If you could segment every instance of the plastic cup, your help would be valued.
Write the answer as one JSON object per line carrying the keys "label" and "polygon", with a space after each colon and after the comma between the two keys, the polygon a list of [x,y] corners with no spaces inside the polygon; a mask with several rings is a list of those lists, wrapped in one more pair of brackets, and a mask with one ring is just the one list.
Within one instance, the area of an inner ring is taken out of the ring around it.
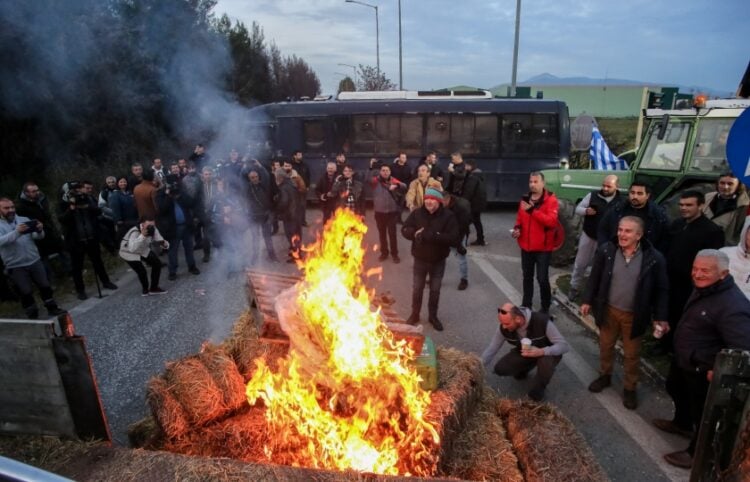
{"label": "plastic cup", "polygon": [[529,350],[532,345],[532,341],[528,338],[523,338],[521,341],[521,345],[522,351],[526,351]]}

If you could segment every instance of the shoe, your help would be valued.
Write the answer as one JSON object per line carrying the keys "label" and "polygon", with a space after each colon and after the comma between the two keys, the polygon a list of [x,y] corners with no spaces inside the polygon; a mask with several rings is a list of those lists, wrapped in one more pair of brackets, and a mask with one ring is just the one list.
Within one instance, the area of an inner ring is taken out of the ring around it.
{"label": "shoe", "polygon": [[88,296],[85,291],[78,291],[77,294],[77,298],[82,301],[88,299]]}
{"label": "shoe", "polygon": [[177,277],[175,273],[169,273],[168,278],[169,281],[175,281]]}
{"label": "shoe", "polygon": [[469,243],[472,246],[485,246],[487,245],[485,241],[483,240],[479,240],[479,239]]}
{"label": "shoe", "polygon": [[419,313],[413,313],[407,318],[406,323],[411,325],[415,325],[419,324],[420,320],[419,317]]}
{"label": "shoe", "polygon": [[118,289],[117,285],[116,285],[110,281],[106,281],[108,282],[104,282],[102,285],[105,289],[112,290],[116,290]]}
{"label": "shoe", "polygon": [[203,264],[204,263],[208,263],[210,260],[210,256],[206,255],[204,255],[202,259]]}
{"label": "shoe", "polygon": [[605,388],[611,386],[611,375],[602,375],[595,380],[589,385],[588,390],[594,393],[599,393]]}
{"label": "shoe", "polygon": [[524,371],[523,372],[519,372],[513,375],[513,378],[517,380],[523,380],[527,378],[528,374],[528,372]]}
{"label": "shoe", "polygon": [[381,254],[378,259],[378,261],[382,262],[388,259],[389,255],[387,254]]}
{"label": "shoe", "polygon": [[460,282],[457,289],[460,290],[466,290],[468,283],[467,279],[462,278],[460,281]]}
{"label": "shoe", "polygon": [[189,268],[189,273],[194,275],[198,275],[200,274],[200,270],[195,266]]}
{"label": "shoe", "polygon": [[49,316],[58,316],[63,314],[67,312],[67,310],[62,309],[55,305],[54,307],[47,307],[47,311]]}
{"label": "shoe", "polygon": [[692,438],[692,430],[685,429],[678,426],[675,422],[671,420],[661,419],[653,419],[652,424],[659,429],[665,432],[682,436],[689,439]]}
{"label": "shoe", "polygon": [[679,451],[670,453],[663,456],[664,459],[670,464],[677,467],[689,469],[692,467],[693,457],[686,451]]}
{"label": "shoe", "polygon": [[436,331],[443,331],[444,327],[440,321],[436,316],[433,316],[428,319],[429,323],[433,326]]}
{"label": "shoe", "polygon": [[543,401],[545,391],[541,388],[533,388],[527,393],[528,397],[534,401],[539,402]]}
{"label": "shoe", "polygon": [[142,289],[142,297],[146,297],[149,296],[149,290],[147,289]]}
{"label": "shoe", "polygon": [[631,410],[635,410],[638,406],[637,395],[636,391],[632,390],[624,389],[623,394],[623,404],[627,409]]}
{"label": "shoe", "polygon": [[151,288],[149,291],[149,295],[163,295],[168,293],[168,291],[163,289],[159,287],[155,287],[157,288]]}
{"label": "shoe", "polygon": [[395,264],[399,264],[401,261],[398,255],[393,255],[392,257],[393,261]]}

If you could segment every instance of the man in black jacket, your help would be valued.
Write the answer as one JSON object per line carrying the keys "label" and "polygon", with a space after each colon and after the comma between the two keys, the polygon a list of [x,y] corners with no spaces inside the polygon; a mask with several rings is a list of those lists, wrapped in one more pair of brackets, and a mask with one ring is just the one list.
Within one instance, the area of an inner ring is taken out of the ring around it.
{"label": "man in black jacket", "polygon": [[442,206],[443,194],[434,188],[427,188],[424,197],[424,205],[411,213],[405,221],[402,230],[402,235],[408,240],[412,241],[411,252],[414,258],[413,275],[412,308],[407,323],[412,324],[418,324],[421,309],[423,293],[428,273],[430,278],[430,285],[428,305],[428,320],[437,331],[443,331],[443,326],[437,316],[440,293],[440,289],[445,268],[445,260],[450,252],[450,248],[458,243],[459,237],[459,227],[454,215]]}
{"label": "man in black jacket", "polygon": [[287,263],[293,263],[302,256],[300,249],[302,228],[299,215],[301,208],[301,202],[298,190],[292,182],[283,168],[279,168],[274,172],[275,182],[278,188],[278,192],[275,200],[277,219],[283,223],[285,235],[289,244],[289,249]]}
{"label": "man in black jacket", "polygon": [[319,179],[315,187],[316,194],[320,202],[321,209],[323,214],[323,224],[325,224],[335,211],[338,200],[332,196],[328,196],[332,189],[337,179],[337,166],[336,162],[328,162],[326,165],[326,171]]}
{"label": "man in black jacket", "polygon": [[17,215],[40,221],[44,226],[45,235],[43,239],[34,240],[47,273],[48,279],[52,280],[52,271],[49,264],[50,255],[57,254],[66,272],[70,272],[70,261],[63,247],[63,242],[53,219],[49,201],[45,194],[41,192],[37,184],[33,182],[28,182],[23,185],[22,191],[16,204],[16,211]]}
{"label": "man in black jacket", "polygon": [[267,171],[259,165],[247,172],[247,178],[249,182],[247,189],[247,202],[249,214],[249,224],[252,241],[251,250],[250,265],[254,265],[257,261],[260,244],[262,238],[267,250],[269,260],[273,262],[279,261],[276,257],[271,236],[271,227],[272,198],[270,180]]}
{"label": "man in black jacket", "polygon": [[458,196],[454,196],[447,192],[443,194],[443,206],[449,210],[455,215],[459,228],[459,240],[456,246],[451,247],[451,252],[455,251],[459,262],[460,282],[458,286],[458,290],[465,290],[468,286],[468,266],[466,246],[467,240],[469,233],[469,227],[471,220],[471,212],[470,205],[468,201]]}
{"label": "man in black jacket", "polygon": [[[653,424],[664,431],[684,434],[692,428],[691,441],[687,449],[664,455],[665,460],[673,465],[686,468],[691,467],[706,396],[712,376],[715,358],[722,349],[729,348],[750,351],[750,302],[737,286],[729,272],[729,260],[726,254],[718,250],[706,249],[698,252],[692,265],[692,278],[695,289],[688,300],[674,336],[675,359],[682,381],[667,388],[675,404],[675,419],[671,421],[656,419]],[[687,414],[688,424],[682,427],[678,426],[680,414]]]}
{"label": "man in black jacket", "polygon": [[[304,184],[309,190],[311,183],[311,174],[309,168],[303,159],[303,153],[299,150],[295,150],[292,155],[292,162],[291,164],[293,168],[304,182]],[[306,191],[304,192],[299,192],[298,195],[299,199],[297,204],[298,208],[297,214],[299,218],[300,227],[306,227],[308,224],[306,220]]]}
{"label": "man in black jacket", "polygon": [[169,271],[168,280],[175,281],[178,267],[178,253],[179,245],[182,244],[189,273],[196,275],[201,274],[195,263],[194,254],[193,234],[194,228],[192,205],[187,202],[181,190],[181,182],[171,174],[166,177],[165,189],[160,189],[156,195],[157,217],[156,221],[157,227],[162,235],[168,242],[170,246],[168,254],[168,267]]}
{"label": "man in black jacket", "polygon": [[487,199],[485,181],[482,171],[478,168],[475,160],[466,160],[466,168],[467,176],[462,195],[470,204],[471,210],[471,221],[476,231],[476,239],[470,243],[473,246],[485,246],[484,231],[481,219],[481,213],[487,208]]}
{"label": "man in black jacket", "polygon": [[615,206],[607,212],[600,222],[597,232],[597,240],[599,245],[608,242],[617,234],[619,220],[626,216],[636,216],[642,219],[644,223],[644,237],[658,250],[663,253],[667,239],[668,219],[663,209],[650,199],[651,193],[650,187],[642,182],[633,181],[629,190],[628,201]]}
{"label": "man in black jacket", "polygon": [[636,216],[625,216],[619,222],[616,239],[601,245],[597,251],[581,307],[582,315],[587,316],[591,311],[600,330],[599,342],[600,352],[600,377],[590,384],[589,390],[596,393],[611,385],[614,357],[614,350],[618,337],[622,339],[624,354],[624,406],[632,410],[637,408],[636,387],[639,375],[639,364],[641,337],[652,324],[667,331],[668,283],[664,258],[644,236],[644,222]]}

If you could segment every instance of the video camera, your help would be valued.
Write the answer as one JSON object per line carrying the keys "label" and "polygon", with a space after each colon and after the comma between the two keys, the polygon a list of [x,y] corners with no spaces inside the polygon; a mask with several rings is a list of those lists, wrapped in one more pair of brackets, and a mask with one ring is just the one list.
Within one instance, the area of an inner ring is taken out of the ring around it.
{"label": "video camera", "polygon": [[78,206],[88,206],[89,203],[86,195],[83,195],[77,191],[83,187],[83,185],[80,181],[69,181],[64,184],[62,188],[63,193],[62,198],[64,202]]}

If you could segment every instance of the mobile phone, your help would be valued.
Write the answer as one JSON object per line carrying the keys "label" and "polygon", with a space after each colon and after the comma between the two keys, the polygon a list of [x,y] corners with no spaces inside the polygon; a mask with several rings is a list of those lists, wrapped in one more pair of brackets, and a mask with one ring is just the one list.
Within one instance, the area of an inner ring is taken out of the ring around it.
{"label": "mobile phone", "polygon": [[24,223],[29,228],[28,233],[32,233],[37,232],[38,222],[37,220],[31,220]]}

